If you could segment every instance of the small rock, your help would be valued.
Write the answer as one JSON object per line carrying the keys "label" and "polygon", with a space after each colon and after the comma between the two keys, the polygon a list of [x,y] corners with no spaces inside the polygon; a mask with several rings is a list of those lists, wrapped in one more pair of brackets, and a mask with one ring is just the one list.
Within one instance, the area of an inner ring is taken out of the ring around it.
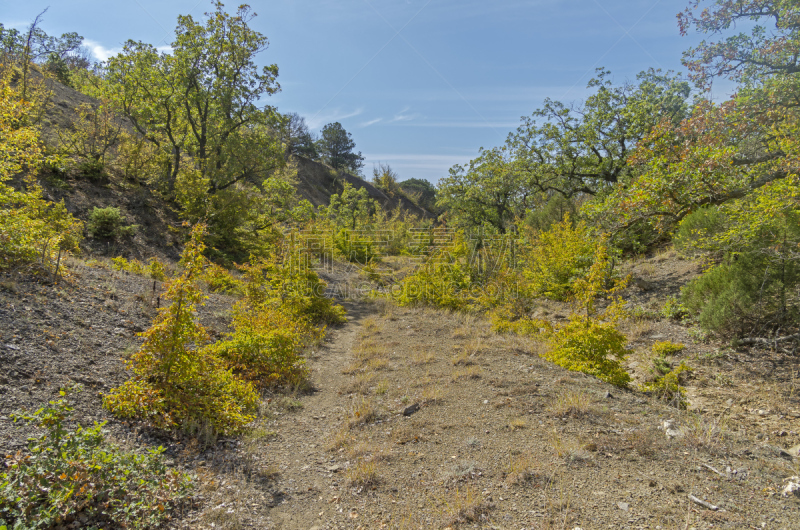
{"label": "small rock", "polygon": [[606,391],[602,396],[603,399],[613,399],[613,395],[610,392]]}
{"label": "small rock", "polygon": [[410,416],[414,414],[420,410],[420,403],[416,403],[406,408],[403,411],[403,416]]}
{"label": "small rock", "polygon": [[677,427],[675,420],[671,419],[662,422],[661,429],[664,430],[665,434],[669,439],[681,437],[683,433],[679,427]]}
{"label": "small rock", "polygon": [[587,451],[596,452],[598,449],[597,445],[594,443],[590,443],[586,445],[585,448]]}
{"label": "small rock", "polygon": [[800,498],[800,477],[794,476],[787,479],[789,482],[787,486],[783,489],[782,494],[785,497],[793,496],[799,498]]}
{"label": "small rock", "polygon": [[326,468],[328,472],[334,473],[339,471],[341,468],[341,466],[337,464],[335,464],[330,466],[329,466]]}
{"label": "small rock", "polygon": [[5,344],[5,346],[6,348],[11,350],[18,351],[20,348],[17,346],[10,344]]}
{"label": "small rock", "polygon": [[629,504],[624,502],[618,502],[617,504],[620,509],[626,512],[629,511]]}
{"label": "small rock", "polygon": [[800,457],[800,445],[796,445],[793,447],[788,449],[787,452],[794,457]]}
{"label": "small rock", "polygon": [[769,413],[767,410],[759,409],[757,412],[758,415],[763,417],[764,416],[768,415]]}

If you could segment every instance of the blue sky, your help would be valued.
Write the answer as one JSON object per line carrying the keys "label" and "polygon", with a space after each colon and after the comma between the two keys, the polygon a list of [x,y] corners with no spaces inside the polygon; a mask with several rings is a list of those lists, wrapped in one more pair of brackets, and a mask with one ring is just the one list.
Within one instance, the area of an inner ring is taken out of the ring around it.
{"label": "blue sky", "polygon": [[[282,91],[269,99],[282,112],[299,112],[315,130],[332,121],[342,122],[366,157],[365,174],[370,175],[374,163],[389,163],[401,178],[425,178],[434,183],[455,163],[465,163],[476,156],[479,148],[502,144],[508,133],[517,127],[520,117],[532,113],[546,97],[563,101],[581,100],[596,67],[610,68],[617,83],[632,80],[639,71],[652,67],[681,71],[681,51],[701,40],[696,36],[680,37],[675,16],[687,2],[647,0],[323,0],[257,1],[250,3],[259,16],[250,24],[270,38],[270,48],[259,57],[261,63],[279,65]],[[32,0],[4,4],[0,21],[8,26],[23,27],[49,4],[42,26],[51,35],[73,30],[85,37],[99,59],[113,53],[129,38],[165,47],[171,40],[177,15],[190,13],[197,18],[212,7],[208,0]],[[228,2],[227,9],[234,11],[239,2]]]}

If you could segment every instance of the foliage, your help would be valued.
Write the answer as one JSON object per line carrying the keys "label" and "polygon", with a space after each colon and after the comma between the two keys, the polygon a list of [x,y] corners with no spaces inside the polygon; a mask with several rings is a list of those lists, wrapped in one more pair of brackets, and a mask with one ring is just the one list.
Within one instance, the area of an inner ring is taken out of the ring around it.
{"label": "foliage", "polygon": [[594,263],[599,247],[605,245],[604,241],[594,235],[592,229],[583,221],[573,223],[567,214],[562,221],[553,225],[545,232],[529,232],[528,236],[529,244],[523,246],[520,250],[523,267],[522,274],[529,284],[529,290],[536,295],[558,300],[565,300],[570,296],[574,281],[587,273]]}
{"label": "foliage", "polygon": [[627,337],[617,329],[613,323],[595,321],[587,317],[572,315],[568,323],[559,328],[548,337],[551,348],[543,357],[569,370],[583,372],[620,387],[626,387],[631,379],[620,363],[630,352],[626,347]]}
{"label": "foliage", "polygon": [[405,195],[411,199],[418,206],[432,213],[439,213],[436,207],[437,193],[437,189],[429,181],[415,178],[410,178],[398,183],[398,185]]}
{"label": "foliage", "polygon": [[32,414],[17,414],[14,420],[24,420],[48,431],[44,435],[29,440],[27,454],[20,452],[6,457],[5,469],[0,475],[0,527],[42,529],[68,524],[78,518],[86,526],[145,529],[152,528],[169,519],[172,508],[190,493],[191,482],[185,474],[167,468],[161,455],[164,449],[160,447],[143,455],[122,451],[105,440],[104,423],[85,428],[68,429],[64,422],[70,419],[72,408],[64,398],[65,392],[61,390],[61,399],[49,403]]}
{"label": "foliage", "polygon": [[345,182],[343,191],[339,194],[332,194],[327,211],[328,217],[334,221],[336,226],[348,228],[352,230],[365,227],[379,207],[376,201],[370,198],[366,188],[355,188],[349,183]]}
{"label": "foliage", "polygon": [[[22,98],[19,87],[12,84],[12,69],[0,70],[0,270],[40,260],[47,269],[54,268],[56,275],[62,252],[76,249],[81,238],[82,224],[68,212],[63,202],[53,203],[43,199],[42,189],[33,178],[45,158],[39,142],[38,132],[32,124],[35,110],[30,102]],[[12,177],[25,174],[24,186],[19,191],[8,184]]]}
{"label": "foliage", "polygon": [[665,318],[678,320],[683,318],[688,314],[688,310],[686,306],[679,301],[677,297],[671,295],[665,302],[660,311],[661,316]]}
{"label": "foliage", "polygon": [[655,381],[643,384],[640,389],[644,392],[650,392],[658,398],[668,402],[674,406],[681,409],[687,408],[688,404],[685,398],[686,390],[681,384],[681,375],[692,370],[682,361],[679,366],[660,377]]}
{"label": "foliage", "polygon": [[463,310],[468,309],[471,295],[471,281],[467,264],[468,248],[462,233],[451,246],[440,250],[419,266],[397,286],[391,290],[390,295],[400,306],[423,305],[430,305],[455,310]]}
{"label": "foliage", "polygon": [[268,133],[267,128],[279,128],[280,118],[271,106],[261,108],[261,99],[278,91],[277,65],[266,66],[259,70],[255,63],[256,56],[268,47],[268,38],[248,26],[254,15],[245,4],[233,15],[226,13],[221,2],[214,2],[215,10],[208,14],[204,24],[197,23],[191,15],[179,16],[170,53],[160,52],[153,46],[140,42],[127,41],[120,54],[108,60],[103,79],[96,80],[94,91],[103,96],[128,118],[139,133],[168,156],[166,171],[171,190],[183,163],[191,163],[208,182],[207,192],[211,194],[230,187],[238,182],[273,168],[283,160],[279,140]]}
{"label": "foliage", "polygon": [[677,343],[673,343],[669,341],[661,341],[653,344],[652,351],[656,356],[663,357],[667,355],[673,355],[682,351],[686,348],[684,344]]}
{"label": "foliage", "polygon": [[[609,260],[605,246],[599,246],[596,251],[593,264],[584,278],[577,279],[573,285],[573,312],[566,324],[556,327],[545,336],[550,344],[550,349],[543,357],[570,370],[579,371],[592,375],[617,386],[626,387],[632,379],[620,363],[631,352],[626,348],[627,337],[617,329],[617,322],[625,315],[624,302],[618,294],[627,285],[627,281],[619,281],[610,289],[605,288],[608,278]],[[609,300],[607,307],[600,313],[596,308],[596,298],[604,294]]]}
{"label": "foliage", "polygon": [[506,147],[488,150],[482,150],[478,158],[471,160],[468,167],[457,165],[450,168],[448,176],[440,180],[438,189],[436,207],[446,212],[447,223],[460,228],[477,228],[486,227],[503,235],[529,205],[530,193],[524,178],[513,166],[513,160],[509,155]]}
{"label": "foliage", "polygon": [[213,432],[232,433],[240,431],[253,418],[251,414],[257,402],[257,395],[251,385],[235,377],[222,360],[203,347],[209,340],[205,329],[195,320],[194,309],[205,298],[196,283],[202,277],[204,265],[202,236],[205,226],[197,224],[192,231],[192,238],[185,248],[182,257],[183,272],[167,283],[164,298],[173,302],[169,305],[160,309],[152,327],[140,335],[145,339],[142,347],[131,358],[129,362],[135,377],[104,396],[104,406],[117,416],[124,418],[139,418],[159,427],[170,427],[181,425],[186,429],[209,427]]}
{"label": "foliage", "polygon": [[214,263],[209,263],[203,274],[203,279],[207,284],[211,291],[216,292],[229,294],[242,292],[242,281],[236,278],[226,269]]}
{"label": "foliage", "polygon": [[525,119],[515,134],[510,136],[507,145],[515,160],[515,164],[532,192],[559,194],[568,198],[583,194],[595,196],[602,193],[618,183],[625,183],[630,178],[631,170],[627,159],[630,152],[654,125],[662,121],[676,123],[686,116],[689,85],[666,73],[652,69],[637,75],[637,82],[614,86],[607,70],[600,68],[586,87],[595,91],[582,105],[568,105],[547,99],[543,108],[534,112],[531,118]]}
{"label": "foliage", "polygon": [[795,325],[800,317],[800,299],[797,288],[800,283],[800,261],[792,259],[777,260],[765,253],[746,252],[729,256],[725,260],[685,286],[682,292],[683,303],[694,315],[702,328],[720,335],[730,335],[741,337],[749,335],[762,336],[773,330]]}
{"label": "foliage", "polygon": [[318,140],[315,134],[310,132],[303,117],[296,113],[290,113],[285,115],[286,121],[283,130],[285,150],[287,158],[294,154],[302,156],[313,160],[319,158],[317,147]]}
{"label": "foliage", "polygon": [[317,149],[325,162],[337,170],[345,170],[355,174],[359,174],[362,167],[364,158],[360,152],[354,153],[355,144],[350,133],[346,131],[338,121],[324,126],[321,132],[321,137],[317,143]]}
{"label": "foliage", "polygon": [[148,276],[154,280],[165,281],[167,277],[167,273],[165,265],[156,258],[151,256],[147,265],[135,259],[129,261],[123,257],[119,256],[111,260],[113,270],[124,271],[135,274]]}
{"label": "foliage", "polygon": [[77,116],[70,130],[59,129],[60,147],[64,154],[77,160],[79,165],[88,176],[96,178],[101,176],[111,153],[119,143],[123,128],[122,124],[108,104],[95,105],[83,104],[75,109]]}
{"label": "foliage", "polygon": [[123,219],[119,208],[113,207],[100,208],[94,207],[90,213],[87,228],[89,235],[95,238],[113,238],[128,235],[134,231],[136,227],[135,225],[123,226],[124,219]]}
{"label": "foliage", "polygon": [[398,182],[398,174],[387,164],[380,163],[373,167],[373,177],[372,182],[375,186],[386,194],[389,198],[404,196],[404,194]]}
{"label": "foliage", "polygon": [[245,296],[251,305],[270,308],[284,312],[300,320],[305,320],[313,324],[337,324],[346,322],[344,308],[333,303],[331,299],[324,296],[326,285],[308,265],[304,255],[300,252],[297,235],[293,233],[270,258],[251,259],[250,263],[241,265],[240,269],[247,280],[244,287]]}

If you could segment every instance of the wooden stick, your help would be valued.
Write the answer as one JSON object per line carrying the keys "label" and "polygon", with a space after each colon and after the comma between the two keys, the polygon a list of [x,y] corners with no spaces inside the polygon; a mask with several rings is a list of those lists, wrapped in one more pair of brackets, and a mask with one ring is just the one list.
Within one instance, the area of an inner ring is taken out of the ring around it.
{"label": "wooden stick", "polygon": [[715,511],[719,510],[720,509],[716,506],[700,499],[689,493],[688,497],[691,501],[710,510]]}

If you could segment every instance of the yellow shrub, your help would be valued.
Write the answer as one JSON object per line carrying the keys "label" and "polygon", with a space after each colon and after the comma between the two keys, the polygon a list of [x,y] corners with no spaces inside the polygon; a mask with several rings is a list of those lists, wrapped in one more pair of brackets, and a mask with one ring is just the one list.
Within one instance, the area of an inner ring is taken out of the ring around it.
{"label": "yellow shrub", "polygon": [[232,276],[228,270],[216,264],[210,263],[204,272],[203,278],[213,292],[232,293],[241,292],[242,288],[242,282]]}
{"label": "yellow shrub", "polygon": [[583,372],[617,386],[626,387],[632,379],[619,363],[631,352],[625,348],[627,340],[624,334],[617,330],[614,323],[600,322],[584,316],[572,315],[569,322],[556,330],[548,338],[552,349],[543,357],[569,370]]}
{"label": "yellow shrub", "polygon": [[308,377],[309,371],[301,354],[304,347],[312,340],[318,340],[324,335],[324,329],[315,329],[304,321],[291,317],[285,313],[266,308],[252,308],[245,299],[236,304],[232,324],[234,331],[228,334],[226,339],[209,346],[208,350],[223,359],[235,374],[261,388],[290,385],[301,386]]}
{"label": "yellow shrub", "polygon": [[391,296],[401,306],[424,304],[456,310],[463,310],[469,307],[471,299],[471,294],[470,290],[472,285],[468,269],[465,263],[467,255],[467,245],[461,236],[453,246],[441,251],[433,256],[392,290]]}
{"label": "yellow shrub", "polygon": [[673,343],[669,341],[655,342],[652,347],[652,351],[655,355],[659,357],[663,357],[667,355],[672,355],[680,352],[685,349],[685,345],[680,343]]}
{"label": "yellow shrub", "polygon": [[113,270],[124,271],[134,274],[148,276],[153,279],[163,281],[167,279],[166,269],[165,265],[153,257],[149,259],[149,263],[145,264],[135,259],[129,261],[123,257],[111,258]]}
{"label": "yellow shrub", "polygon": [[169,306],[161,308],[151,328],[141,334],[144,339],[143,345],[128,362],[134,373],[134,378],[104,396],[104,406],[119,417],[142,419],[160,427],[209,425],[215,432],[232,433],[239,431],[250,421],[258,398],[252,385],[235,377],[224,361],[202,346],[209,340],[206,330],[195,319],[195,307],[205,299],[196,282],[202,275],[204,264],[202,238],[204,227],[198,224],[192,231],[192,237],[184,250],[181,261],[184,268],[180,275],[168,282],[164,298],[173,302]]}
{"label": "yellow shrub", "polygon": [[[33,178],[46,159],[40,145],[38,132],[31,124],[35,110],[30,101],[38,96],[29,94],[29,98],[22,98],[18,86],[12,86],[13,68],[0,68],[0,270],[37,261],[57,276],[62,253],[77,249],[82,233],[83,224],[69,213],[63,203],[52,203],[42,198],[42,189]],[[7,184],[11,177],[20,174],[26,175],[24,189],[18,191]]]}
{"label": "yellow shrub", "polygon": [[522,273],[529,285],[529,289],[537,295],[558,300],[566,300],[570,295],[574,280],[586,274],[594,262],[598,246],[604,245],[603,241],[594,235],[589,227],[582,221],[573,225],[568,215],[563,221],[552,226],[550,230],[536,234],[529,234],[529,243],[520,250],[526,263],[523,267]]}
{"label": "yellow shrub", "polygon": [[650,392],[660,399],[669,402],[678,408],[685,409],[688,404],[685,398],[686,390],[681,384],[681,375],[686,372],[690,372],[691,368],[682,361],[679,366],[653,382],[642,384],[641,389],[645,392]]}

